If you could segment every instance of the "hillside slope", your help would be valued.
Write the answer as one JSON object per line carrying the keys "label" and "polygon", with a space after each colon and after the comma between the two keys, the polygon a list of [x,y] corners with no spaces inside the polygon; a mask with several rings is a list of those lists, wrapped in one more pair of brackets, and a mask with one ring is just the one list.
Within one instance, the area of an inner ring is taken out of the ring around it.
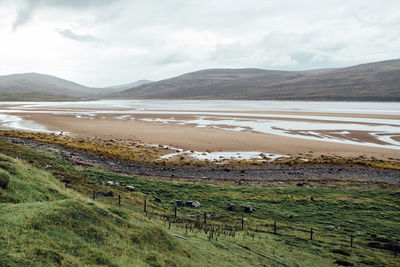
{"label": "hillside slope", "polygon": [[[25,146],[0,139],[0,266],[7,266],[231,266],[233,262],[238,266],[398,266],[399,259],[393,257],[393,247],[398,248],[399,207],[398,198],[400,192],[398,186],[379,183],[379,189],[366,184],[358,188],[354,183],[342,181],[332,184],[305,186],[286,185],[250,186],[246,185],[194,183],[128,176],[109,173],[103,169],[73,164],[65,160],[58,154]],[[201,201],[201,208],[179,207],[175,218],[174,211],[176,199]],[[136,192],[126,191],[124,187],[99,185],[100,181],[110,181],[135,185]],[[100,191],[112,190],[115,196],[109,197],[100,196]],[[253,213],[246,213],[240,208],[250,204],[254,209]],[[230,212],[226,207],[231,202],[238,208]],[[273,233],[273,221],[277,221],[278,233]],[[314,239],[310,240],[310,227],[314,227]],[[349,245],[350,235],[354,235],[353,249]],[[144,199],[147,199],[147,213],[143,212]],[[207,222],[203,224],[203,216],[207,212]],[[93,191],[97,192],[97,198],[92,200]],[[243,217],[244,229],[239,229]],[[154,196],[159,197],[163,201],[155,201]],[[121,205],[118,205],[118,194],[121,198]],[[371,216],[372,212],[380,216]]]}
{"label": "hillside slope", "polygon": [[359,65],[346,68],[304,71],[279,71],[255,69],[213,69],[194,72],[173,78],[136,87],[110,96],[120,98],[151,99],[245,99],[268,100],[327,100],[380,101],[400,101],[400,60],[392,60]]}
{"label": "hillside slope", "polygon": [[104,97],[104,95],[117,92],[127,88],[126,86],[118,87],[94,88],[81,85],[74,82],[49,75],[36,73],[24,73],[20,74],[16,74],[0,76],[0,101],[64,101],[84,99],[96,99]]}

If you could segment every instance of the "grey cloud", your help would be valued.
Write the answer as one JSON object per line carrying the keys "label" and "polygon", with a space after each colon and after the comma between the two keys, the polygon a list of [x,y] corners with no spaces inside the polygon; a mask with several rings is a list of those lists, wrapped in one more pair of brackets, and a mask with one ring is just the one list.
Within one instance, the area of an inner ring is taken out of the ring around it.
{"label": "grey cloud", "polygon": [[57,30],[58,33],[62,36],[66,38],[71,39],[76,41],[87,42],[96,42],[100,41],[96,38],[88,34],[83,35],[77,34],[72,31],[68,29],[64,29],[66,30]]}
{"label": "grey cloud", "polygon": [[119,0],[23,0],[20,5],[17,9],[17,15],[13,24],[13,31],[15,31],[20,27],[24,25],[30,21],[34,14],[38,9],[47,7],[54,8],[67,8],[78,9],[103,6],[112,4],[121,1]]}
{"label": "grey cloud", "polygon": [[183,52],[175,52],[177,53],[172,53],[164,55],[162,55],[156,58],[153,62],[157,64],[164,65],[176,64],[185,62],[186,61],[189,59]]}

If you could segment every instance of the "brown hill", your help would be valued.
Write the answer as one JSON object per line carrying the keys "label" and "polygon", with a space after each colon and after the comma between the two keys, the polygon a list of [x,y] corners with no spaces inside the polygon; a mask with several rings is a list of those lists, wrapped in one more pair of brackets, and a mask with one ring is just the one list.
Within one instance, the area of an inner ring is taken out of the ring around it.
{"label": "brown hill", "polygon": [[371,101],[400,101],[400,59],[359,65],[345,68],[302,71],[284,71],[253,69],[209,69],[185,74],[177,77],[135,87],[110,96],[115,98],[156,99],[248,99],[271,100],[328,100]]}

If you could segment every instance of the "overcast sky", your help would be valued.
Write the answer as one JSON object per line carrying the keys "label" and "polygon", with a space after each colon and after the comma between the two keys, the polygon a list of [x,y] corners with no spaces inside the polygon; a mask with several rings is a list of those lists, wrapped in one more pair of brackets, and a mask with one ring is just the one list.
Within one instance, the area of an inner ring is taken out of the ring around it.
{"label": "overcast sky", "polygon": [[0,0],[0,75],[27,72],[36,72],[50,74],[90,86],[106,86],[126,83],[141,79],[158,80],[206,68],[255,68],[293,70],[301,70],[314,68],[337,67],[382,60],[400,58],[400,0],[222,0],[73,0]]}

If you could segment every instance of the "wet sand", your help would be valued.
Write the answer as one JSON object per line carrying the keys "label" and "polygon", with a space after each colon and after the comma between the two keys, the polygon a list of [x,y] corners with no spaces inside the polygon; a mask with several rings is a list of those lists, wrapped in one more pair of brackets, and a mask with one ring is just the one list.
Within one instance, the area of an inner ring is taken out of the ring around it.
{"label": "wet sand", "polygon": [[[366,156],[381,159],[395,159],[400,160],[400,150],[329,142],[274,135],[249,131],[232,131],[208,128],[199,128],[189,124],[181,125],[174,123],[146,122],[138,120],[139,115],[134,114],[135,120],[128,119],[124,120],[112,118],[113,117],[133,114],[100,114],[91,119],[87,118],[78,118],[74,115],[59,115],[42,113],[31,113],[29,117],[25,118],[46,126],[50,130],[68,132],[72,134],[87,137],[97,136],[106,139],[130,139],[152,144],[170,145],[174,147],[199,151],[257,151],[278,154],[286,154],[294,156],[310,154],[314,156],[325,155],[349,157]],[[371,141],[369,136],[364,133],[353,132],[352,137],[361,141]],[[141,114],[140,118],[153,117],[159,118],[160,116],[153,114],[145,115]],[[177,117],[173,115],[165,115],[165,118]],[[14,115],[26,116],[26,113]],[[185,119],[193,116],[184,115]],[[310,115],[320,115],[311,112]],[[366,114],[362,117],[370,118]],[[389,118],[394,119],[395,115]]]}

